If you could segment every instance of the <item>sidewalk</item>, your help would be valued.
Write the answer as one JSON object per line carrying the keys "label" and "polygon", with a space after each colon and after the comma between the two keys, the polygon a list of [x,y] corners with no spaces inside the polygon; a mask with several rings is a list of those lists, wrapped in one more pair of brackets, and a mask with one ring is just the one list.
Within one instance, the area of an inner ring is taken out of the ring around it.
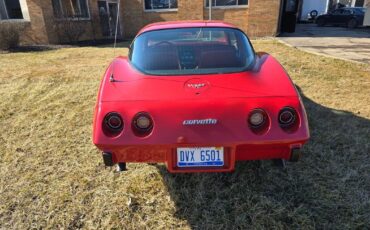
{"label": "sidewalk", "polygon": [[370,64],[370,28],[363,28],[349,29],[342,27],[318,27],[313,24],[298,24],[297,29],[295,33],[284,33],[278,39],[294,47],[310,52],[322,54],[342,59],[345,59]]}

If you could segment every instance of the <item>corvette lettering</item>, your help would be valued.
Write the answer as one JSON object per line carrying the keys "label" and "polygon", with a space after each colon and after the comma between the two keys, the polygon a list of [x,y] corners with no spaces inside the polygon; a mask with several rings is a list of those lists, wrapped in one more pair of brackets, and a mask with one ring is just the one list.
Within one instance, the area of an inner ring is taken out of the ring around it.
{"label": "corvette lettering", "polygon": [[214,125],[218,123],[217,119],[203,119],[201,120],[185,120],[183,121],[183,125]]}

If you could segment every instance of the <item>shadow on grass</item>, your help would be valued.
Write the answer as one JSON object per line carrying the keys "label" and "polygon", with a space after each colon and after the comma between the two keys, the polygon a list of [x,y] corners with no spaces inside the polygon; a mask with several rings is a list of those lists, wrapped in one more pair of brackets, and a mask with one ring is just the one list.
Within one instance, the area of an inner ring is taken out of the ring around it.
{"label": "shadow on grass", "polygon": [[238,162],[234,173],[202,174],[169,174],[164,166],[157,167],[177,208],[176,215],[180,218],[186,220],[192,229],[241,229],[281,227],[305,228],[309,226],[313,228],[336,228],[340,226],[355,226],[360,228],[370,226],[370,220],[368,212],[370,204],[368,192],[370,188],[370,167],[368,162],[370,121],[348,112],[332,110],[318,104],[301,94],[303,98],[309,119],[312,138],[304,148],[304,157],[299,163],[288,163],[286,171],[276,167],[269,161]]}

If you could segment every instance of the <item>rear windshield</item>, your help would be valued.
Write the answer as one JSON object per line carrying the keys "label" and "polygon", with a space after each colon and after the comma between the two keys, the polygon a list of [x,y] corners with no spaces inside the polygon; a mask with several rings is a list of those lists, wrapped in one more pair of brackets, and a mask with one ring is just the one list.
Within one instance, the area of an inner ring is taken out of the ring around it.
{"label": "rear windshield", "polygon": [[203,74],[231,73],[245,71],[249,69],[254,60],[254,52],[246,35],[239,30],[228,28],[208,28],[192,28],[170,29],[146,32],[138,36],[132,44],[129,57],[133,65],[142,72],[152,75],[180,75]]}

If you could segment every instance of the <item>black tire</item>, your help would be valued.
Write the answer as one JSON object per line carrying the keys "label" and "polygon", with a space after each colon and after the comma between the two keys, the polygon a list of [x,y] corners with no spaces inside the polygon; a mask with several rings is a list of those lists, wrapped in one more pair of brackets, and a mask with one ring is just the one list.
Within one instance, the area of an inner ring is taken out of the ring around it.
{"label": "black tire", "polygon": [[298,162],[300,160],[301,156],[299,155],[292,155],[290,159],[290,162]]}
{"label": "black tire", "polygon": [[347,27],[351,29],[355,28],[359,25],[358,24],[357,20],[353,19],[350,19],[347,23]]}
{"label": "black tire", "polygon": [[117,165],[117,171],[120,172],[127,171],[126,162],[119,162]]}
{"label": "black tire", "polygon": [[297,148],[293,149],[292,149],[290,158],[290,162],[298,162],[300,160],[301,156],[301,149]]}
{"label": "black tire", "polygon": [[272,160],[274,165],[277,167],[285,169],[286,167],[285,160],[283,159],[274,159]]}
{"label": "black tire", "polygon": [[316,21],[317,26],[321,27],[324,26],[325,26],[326,22],[327,21],[323,18],[318,18]]}

